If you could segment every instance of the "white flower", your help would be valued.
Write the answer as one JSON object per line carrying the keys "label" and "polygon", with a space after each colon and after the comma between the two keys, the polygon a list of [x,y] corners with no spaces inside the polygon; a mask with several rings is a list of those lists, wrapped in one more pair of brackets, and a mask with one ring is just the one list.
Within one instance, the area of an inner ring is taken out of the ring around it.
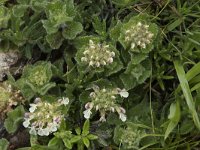
{"label": "white flower", "polygon": [[57,131],[57,126],[58,126],[56,122],[52,123],[51,123],[48,125],[50,132],[54,132]]}
{"label": "white flower", "polygon": [[44,134],[44,129],[40,128],[38,130],[38,135],[43,136]]}
{"label": "white flower", "polygon": [[130,95],[129,94],[125,89],[123,89],[119,91],[120,96],[126,98]]}
{"label": "white flower", "polygon": [[34,112],[37,108],[37,105],[35,104],[30,104],[31,107],[29,109],[30,112]]}
{"label": "white flower", "polygon": [[65,105],[65,106],[69,104],[69,98],[63,97],[61,103],[61,104]]}
{"label": "white flower", "polygon": [[50,131],[49,130],[48,126],[47,128],[44,128],[43,130],[43,134],[44,136],[48,136]]}
{"label": "white flower", "polygon": [[92,114],[91,109],[87,109],[82,113],[84,114],[84,118],[89,119],[91,114]]}
{"label": "white flower", "polygon": [[99,120],[99,121],[104,122],[106,121],[105,116],[105,114],[102,114],[100,119]]}
{"label": "white flower", "polygon": [[25,119],[24,123],[23,121],[23,125],[26,129],[30,124],[30,120],[29,119]]}
{"label": "white flower", "polygon": [[33,135],[37,135],[37,133],[34,127],[31,127],[30,131],[28,132]]}
{"label": "white flower", "polygon": [[125,114],[123,113],[119,113],[119,118],[124,122],[125,122],[127,118]]}

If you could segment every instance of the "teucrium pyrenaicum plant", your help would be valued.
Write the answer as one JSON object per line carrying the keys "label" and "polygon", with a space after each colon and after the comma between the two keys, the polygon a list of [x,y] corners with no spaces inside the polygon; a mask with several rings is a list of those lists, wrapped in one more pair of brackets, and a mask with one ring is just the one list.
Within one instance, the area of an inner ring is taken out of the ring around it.
{"label": "teucrium pyrenaicum plant", "polygon": [[68,105],[69,103],[69,99],[64,97],[63,98],[58,100],[58,101],[51,103],[44,101],[40,98],[36,98],[35,101],[35,103],[31,103],[30,105],[29,112],[25,114],[25,119],[23,123],[24,127],[29,128],[31,128],[30,129],[29,133],[34,135],[47,136],[51,133],[57,131],[61,123],[64,119],[64,113],[63,115],[62,107]]}
{"label": "teucrium pyrenaicum plant", "polygon": [[[50,81],[53,75],[52,70],[52,66],[50,62],[49,62],[42,61],[38,62],[33,65],[28,65],[24,68],[22,76],[17,82],[19,87],[26,98],[27,97],[28,99],[32,98],[34,93],[39,93],[37,94],[43,95],[47,93],[47,91],[53,87],[55,87],[55,83]],[[32,94],[26,92],[29,92],[32,91]]]}
{"label": "teucrium pyrenaicum plant", "polygon": [[[120,75],[120,77],[126,89],[131,89],[135,87],[137,85],[142,83],[150,76],[151,70],[151,62],[149,58],[149,54],[152,50],[154,47],[157,37],[158,32],[158,28],[156,24],[150,22],[147,15],[139,15],[137,16],[131,17],[127,22],[121,25],[120,35],[118,41],[123,45],[125,53],[130,57],[130,61],[128,62],[127,67],[124,73]],[[124,57],[124,60],[128,59]]]}
{"label": "teucrium pyrenaicum plant", "polygon": [[107,113],[112,112],[112,113],[117,112],[119,116],[119,117],[123,122],[126,121],[126,117],[125,113],[126,113],[125,109],[122,107],[117,103],[118,99],[122,98],[122,97],[126,98],[129,96],[128,92],[124,89],[122,90],[118,88],[104,88],[100,89],[98,86],[94,86],[93,89],[94,91],[89,94],[91,101],[85,104],[85,109],[86,109],[83,113],[85,118],[88,119],[89,119],[92,113],[92,109],[94,111],[99,111],[100,113],[100,121],[106,121],[106,117],[105,119]]}

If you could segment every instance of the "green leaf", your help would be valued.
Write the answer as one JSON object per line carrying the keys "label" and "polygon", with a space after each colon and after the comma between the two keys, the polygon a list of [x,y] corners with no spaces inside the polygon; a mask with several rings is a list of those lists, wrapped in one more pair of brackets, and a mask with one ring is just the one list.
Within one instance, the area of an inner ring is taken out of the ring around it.
{"label": "green leaf", "polygon": [[17,17],[23,17],[28,7],[28,5],[16,5],[14,6],[12,12],[13,10],[13,15]]}
{"label": "green leaf", "polygon": [[6,28],[9,20],[10,19],[10,15],[9,11],[6,7],[2,6],[0,6],[0,28]]}
{"label": "green leaf", "polygon": [[68,22],[65,29],[63,30],[62,34],[65,39],[70,39],[70,40],[75,38],[78,34],[82,32],[83,28],[82,24],[78,22]]}
{"label": "green leaf", "polygon": [[54,23],[48,20],[42,20],[43,26],[46,30],[47,34],[56,34],[57,30],[58,32],[58,27],[57,26],[53,24]]}
{"label": "green leaf", "polygon": [[48,92],[47,91],[56,86],[56,83],[55,83],[49,82],[51,83],[48,83],[39,89],[38,88],[38,93],[42,95],[44,95]]}
{"label": "green leaf", "polygon": [[121,58],[117,57],[113,59],[115,60],[105,68],[105,72],[102,73],[105,74],[107,76],[109,76],[113,74],[118,72],[123,69],[123,64],[120,59]]}
{"label": "green leaf", "polygon": [[59,49],[62,44],[63,40],[64,40],[61,33],[59,32],[56,33],[47,35],[46,38],[47,41],[52,49]]}
{"label": "green leaf", "polygon": [[83,126],[83,128],[82,135],[85,136],[89,134],[90,123],[89,120],[86,120]]}
{"label": "green leaf", "polygon": [[129,62],[128,66],[126,70],[123,74],[120,75],[120,79],[121,79],[126,89],[128,90],[133,88],[137,85],[142,83],[150,76],[151,72],[151,63],[148,59],[146,60],[145,60],[139,64],[135,64],[134,61]]}
{"label": "green leaf", "polygon": [[6,129],[9,133],[13,133],[17,130],[19,125],[22,123],[24,116],[25,111],[23,107],[24,106],[18,106],[18,107],[11,111],[7,113],[7,117],[8,116],[6,120],[5,121],[4,125]]}
{"label": "green leaf", "polygon": [[200,128],[200,123],[198,115],[196,111],[195,104],[193,100],[193,99],[189,86],[188,81],[187,81],[185,72],[183,67],[179,61],[175,61],[174,64],[178,77],[181,87],[184,96],[190,112],[192,116],[194,123],[199,130]]}
{"label": "green leaf", "polygon": [[72,143],[77,143],[80,139],[81,141],[81,136],[79,135],[77,136],[75,136],[70,139],[71,144]]}
{"label": "green leaf", "polygon": [[90,140],[94,140],[98,139],[98,136],[92,134],[89,134],[88,136],[87,134],[87,138]]}
{"label": "green leaf", "polygon": [[106,38],[106,20],[103,20],[101,23],[101,20],[97,17],[96,16],[93,20],[93,23],[92,23],[96,33],[97,33],[101,36]]}
{"label": "green leaf", "polygon": [[48,146],[53,146],[61,144],[59,143],[62,142],[62,140],[56,137],[54,137],[49,141]]}
{"label": "green leaf", "polygon": [[68,138],[64,138],[63,140],[64,144],[68,149],[72,149],[72,145],[69,139]]}
{"label": "green leaf", "polygon": [[83,139],[82,139],[84,144],[88,149],[90,145],[90,142],[87,137],[83,137]]}
{"label": "green leaf", "polygon": [[7,150],[9,145],[9,143],[6,139],[2,138],[1,140],[0,138],[0,150]]}
{"label": "green leaf", "polygon": [[183,20],[184,19],[180,18],[174,21],[174,22],[167,26],[167,30],[170,31],[171,31],[180,25],[183,21]]}
{"label": "green leaf", "polygon": [[165,135],[164,140],[165,138],[166,140],[169,135],[177,125],[180,119],[180,113],[181,115],[180,109],[180,105],[178,100],[177,99],[176,103],[172,103],[170,107],[170,113],[168,117],[169,120],[170,118],[170,121],[167,128],[165,132]]}
{"label": "green leaf", "polygon": [[81,134],[81,129],[79,127],[75,129],[76,134],[79,135]]}
{"label": "green leaf", "polygon": [[120,20],[119,19],[117,23],[112,29],[111,27],[110,34],[110,38],[115,41],[117,41],[120,35],[122,24]]}

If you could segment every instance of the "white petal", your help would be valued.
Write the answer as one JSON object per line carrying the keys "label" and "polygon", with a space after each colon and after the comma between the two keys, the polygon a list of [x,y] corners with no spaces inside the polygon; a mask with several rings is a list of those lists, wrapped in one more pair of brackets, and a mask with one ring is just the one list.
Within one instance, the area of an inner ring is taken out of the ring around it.
{"label": "white petal", "polygon": [[43,135],[48,136],[49,134],[49,128],[45,128],[44,130],[43,128]]}
{"label": "white petal", "polygon": [[119,93],[121,97],[127,98],[129,95],[129,93],[124,89],[119,92]]}
{"label": "white petal", "polygon": [[102,117],[101,115],[101,119],[100,117],[99,121],[104,122],[106,121],[105,116],[104,114]]}
{"label": "white petal", "polygon": [[35,128],[32,127],[29,132],[29,133],[33,135],[37,135]]}
{"label": "white petal", "polygon": [[30,123],[29,119],[26,119],[23,123],[23,125],[26,129],[30,124]]}
{"label": "white petal", "polygon": [[42,130],[41,127],[38,131],[38,135],[43,136],[44,134],[43,128]]}
{"label": "white petal", "polygon": [[119,118],[124,122],[125,122],[127,118],[125,114],[121,113],[119,113]]}
{"label": "white petal", "polygon": [[30,112],[34,112],[37,108],[37,105],[35,104],[30,104],[31,107],[29,109]]}
{"label": "white petal", "polygon": [[69,104],[69,98],[63,97],[62,102],[62,104],[66,106],[67,105]]}
{"label": "white petal", "polygon": [[90,116],[92,113],[90,109],[88,109],[83,112],[85,118],[88,119],[90,118]]}

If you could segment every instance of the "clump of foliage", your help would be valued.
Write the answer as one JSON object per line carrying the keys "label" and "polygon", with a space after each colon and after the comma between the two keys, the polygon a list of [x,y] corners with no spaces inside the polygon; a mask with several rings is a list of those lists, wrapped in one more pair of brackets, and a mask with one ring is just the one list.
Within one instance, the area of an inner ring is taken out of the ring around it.
{"label": "clump of foliage", "polygon": [[[147,149],[151,150],[160,149],[197,149],[200,145],[199,138],[200,123],[199,119],[200,77],[200,26],[200,6],[200,1],[171,0],[60,0],[0,0],[0,81],[0,135],[3,129],[4,133],[0,140],[0,149],[36,150],[93,149],[120,149],[124,150],[133,149],[138,150]],[[20,139],[16,136],[26,133],[30,136],[27,145],[21,146],[13,143],[13,139]],[[1,121],[5,128],[1,128]]]}

